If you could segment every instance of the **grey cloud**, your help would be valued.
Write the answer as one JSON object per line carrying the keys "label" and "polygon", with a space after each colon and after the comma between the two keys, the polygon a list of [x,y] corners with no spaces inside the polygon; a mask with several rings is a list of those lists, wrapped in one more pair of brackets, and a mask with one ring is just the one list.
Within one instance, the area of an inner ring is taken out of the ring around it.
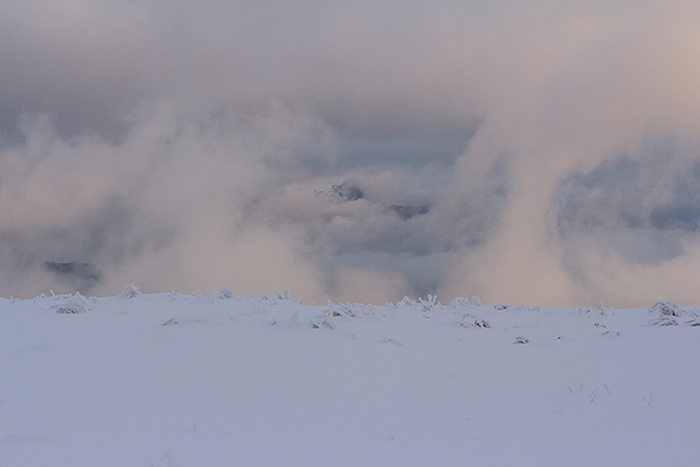
{"label": "grey cloud", "polygon": [[58,276],[63,280],[72,288],[79,290],[89,291],[93,285],[100,281],[101,275],[95,266],[89,263],[69,262],[60,263],[48,261],[44,264],[47,269]]}
{"label": "grey cloud", "polygon": [[396,213],[403,220],[408,220],[416,216],[424,215],[430,212],[430,204],[423,204],[425,205],[417,206],[393,205],[388,208],[392,211]]}
{"label": "grey cloud", "polygon": [[[270,222],[295,227],[309,257],[328,272],[326,286],[331,291],[338,289],[333,271],[344,267],[400,274],[410,287],[402,291],[404,295],[419,296],[436,292],[447,270],[450,257],[475,251],[494,230],[507,201],[510,180],[507,159],[499,159],[483,174],[464,174],[456,180],[453,167],[436,166],[416,168],[409,164],[401,168],[391,167],[370,170],[364,169],[351,172],[352,178],[335,185],[317,186],[323,179],[300,186],[294,186],[279,199],[272,198],[258,208],[256,215]],[[450,193],[450,187],[460,182],[468,185],[459,189],[459,198]]]}
{"label": "grey cloud", "polygon": [[[136,203],[131,200],[108,198],[95,210],[67,223],[50,223],[40,227],[22,228],[4,226],[0,231],[0,248],[3,258],[0,276],[8,289],[19,286],[23,281],[23,274],[41,274],[43,269],[53,274],[57,280],[53,287],[56,292],[78,290],[84,293],[94,292],[101,282],[110,279],[111,270],[136,258],[166,248],[173,242],[175,235],[175,225],[159,221],[157,216],[146,216],[138,212]],[[52,278],[44,277],[42,286],[52,282]]]}
{"label": "grey cloud", "polygon": [[[132,281],[144,290],[207,288],[227,282],[235,289],[287,288],[313,299],[383,300],[439,292],[445,296],[483,294],[482,299],[573,302],[617,297],[601,270],[615,270],[620,290],[629,290],[640,264],[649,268],[638,283],[656,284],[665,264],[683,260],[694,264],[694,242],[699,226],[697,151],[668,141],[637,149],[647,134],[675,134],[682,141],[697,133],[699,104],[697,90],[697,3],[684,0],[645,2],[497,2],[293,1],[289,2],[122,0],[73,2],[9,0],[0,9],[0,295],[41,293],[50,287],[85,287],[94,293],[115,293]],[[80,283],[81,265],[93,265],[100,279]],[[59,274],[45,264],[75,265]],[[625,259],[619,263],[604,263],[616,253]]]}
{"label": "grey cloud", "polygon": [[655,263],[670,260],[684,254],[686,243],[692,240],[700,240],[698,236],[700,216],[700,147],[688,143],[679,145],[672,137],[648,141],[640,154],[616,156],[605,160],[588,173],[576,172],[569,175],[561,182],[554,195],[559,236],[565,240],[573,236],[589,236],[598,239],[601,248],[611,248],[630,261]]}
{"label": "grey cloud", "polygon": [[354,185],[346,181],[338,185],[332,185],[330,190],[326,192],[322,191],[316,192],[317,196],[325,196],[328,201],[344,202],[347,201],[355,201],[365,197],[361,189]]}
{"label": "grey cloud", "polygon": [[651,222],[654,228],[662,230],[682,230],[692,232],[700,231],[700,149],[696,154],[696,159],[688,167],[678,171],[674,174],[672,199],[659,206],[655,206],[650,214]]}
{"label": "grey cloud", "polygon": [[[196,6],[175,2],[80,2],[67,9],[61,2],[9,2],[3,8],[5,39],[0,50],[3,84],[0,93],[8,120],[16,123],[23,112],[53,114],[56,127],[69,136],[90,129],[116,141],[125,134],[125,119],[132,107],[145,100],[188,94],[212,95],[241,103],[277,98],[289,106],[302,105],[317,112],[347,137],[360,133],[364,140],[372,133],[395,138],[397,134],[433,134],[433,140],[443,139],[447,131],[461,138],[465,115],[472,121],[476,111],[467,107],[471,96],[454,98],[455,81],[418,63],[431,59],[431,52],[422,50],[421,44],[436,47],[429,26],[439,9],[411,4],[398,8],[391,2],[351,6],[333,2],[292,2],[273,5],[260,2],[201,2]],[[424,92],[432,79],[436,92]],[[373,9],[392,14],[372,14]]]}

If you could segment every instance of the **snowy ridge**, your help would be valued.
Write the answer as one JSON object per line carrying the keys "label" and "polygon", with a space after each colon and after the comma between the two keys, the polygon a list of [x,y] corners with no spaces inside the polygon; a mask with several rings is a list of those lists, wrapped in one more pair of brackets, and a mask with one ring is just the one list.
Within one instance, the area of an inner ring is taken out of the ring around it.
{"label": "snowy ridge", "polygon": [[116,297],[84,297],[79,294],[40,296],[30,300],[0,299],[0,466],[157,466],[420,466],[507,465],[534,466],[699,466],[700,412],[700,324],[697,307],[680,307],[672,302],[658,302],[645,309],[612,309],[603,305],[563,308],[482,304],[477,297],[461,298],[444,305],[435,297],[376,305],[350,303],[304,304],[287,290],[244,296],[225,286],[209,292],[143,294],[131,283]]}

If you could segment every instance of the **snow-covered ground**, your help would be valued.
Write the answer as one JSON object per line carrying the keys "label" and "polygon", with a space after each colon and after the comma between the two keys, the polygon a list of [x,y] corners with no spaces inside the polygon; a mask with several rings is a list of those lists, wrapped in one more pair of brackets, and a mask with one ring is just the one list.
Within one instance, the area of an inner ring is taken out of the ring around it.
{"label": "snow-covered ground", "polygon": [[577,309],[483,306],[475,299],[459,299],[446,306],[433,299],[377,306],[352,304],[303,305],[284,291],[272,296],[240,297],[224,287],[207,295],[139,294],[128,286],[121,297],[41,296],[32,300],[0,299],[0,465],[10,467],[91,466],[137,467],[324,466],[650,466],[700,466],[700,325],[697,309],[665,303],[649,309],[615,310],[598,305]]}

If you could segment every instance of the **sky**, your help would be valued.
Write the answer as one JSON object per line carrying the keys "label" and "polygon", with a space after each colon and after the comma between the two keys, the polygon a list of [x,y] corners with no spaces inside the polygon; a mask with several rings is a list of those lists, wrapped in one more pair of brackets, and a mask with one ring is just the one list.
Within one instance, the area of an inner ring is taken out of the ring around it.
{"label": "sky", "polygon": [[42,293],[79,291],[85,295],[114,295],[132,281],[144,292],[209,290],[223,284],[241,292],[287,289],[307,302],[331,300],[380,303],[433,294],[446,303],[455,297],[477,295],[484,301],[547,306],[575,306],[599,302],[618,307],[647,306],[660,299],[700,305],[700,29],[700,3],[690,0],[535,1],[290,1],[6,0],[0,6],[0,294],[26,298]]}

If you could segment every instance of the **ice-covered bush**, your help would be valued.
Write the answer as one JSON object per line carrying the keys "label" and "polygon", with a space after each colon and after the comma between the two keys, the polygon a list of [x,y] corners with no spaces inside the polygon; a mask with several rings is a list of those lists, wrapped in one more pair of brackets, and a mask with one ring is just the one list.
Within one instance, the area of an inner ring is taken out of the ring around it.
{"label": "ice-covered bush", "polygon": [[454,299],[451,303],[450,306],[455,309],[460,308],[475,307],[479,307],[483,305],[479,297],[475,296],[471,296],[473,297],[467,298],[459,297]]}
{"label": "ice-covered bush", "polygon": [[290,289],[283,289],[278,291],[276,296],[278,300],[293,300],[292,294]]}
{"label": "ice-covered bush", "polygon": [[650,313],[659,314],[665,316],[673,316],[678,317],[682,315],[681,311],[676,303],[672,301],[658,301],[648,309]]}
{"label": "ice-covered bush", "polygon": [[669,301],[661,301],[657,302],[649,308],[649,312],[653,317],[649,322],[650,325],[663,326],[676,326],[680,324],[679,318],[683,316],[691,318],[682,324],[693,326],[700,326],[700,320],[696,309],[692,311],[685,311],[678,306],[675,302]]}
{"label": "ice-covered bush", "polygon": [[443,306],[438,301],[436,295],[429,294],[427,301],[422,298],[418,298],[418,302],[422,305],[424,312],[428,312],[432,311],[438,307]]}
{"label": "ice-covered bush", "polygon": [[232,289],[228,286],[226,284],[222,284],[214,293],[214,297],[217,299],[230,299],[235,297],[236,296]]}
{"label": "ice-covered bush", "polygon": [[676,303],[671,301],[661,301],[657,302],[649,308],[649,313],[656,317],[650,320],[649,324],[659,326],[677,326],[679,323],[677,318],[681,316],[681,311]]}
{"label": "ice-covered bush", "polygon": [[51,308],[57,313],[68,314],[79,314],[88,312],[90,308],[88,300],[78,293],[74,295],[61,296],[61,303]]}
{"label": "ice-covered bush", "polygon": [[484,319],[480,319],[476,317],[469,314],[465,314],[459,324],[463,327],[488,329],[492,326]]}
{"label": "ice-covered bush", "polygon": [[587,315],[596,314],[600,316],[600,317],[604,317],[607,313],[608,309],[607,309],[601,300],[596,307],[589,305],[584,306],[579,308],[578,312],[582,315]]}
{"label": "ice-covered bush", "polygon": [[123,288],[123,289],[119,296],[121,298],[133,298],[137,297],[141,295],[141,293],[137,287],[132,283]]}

